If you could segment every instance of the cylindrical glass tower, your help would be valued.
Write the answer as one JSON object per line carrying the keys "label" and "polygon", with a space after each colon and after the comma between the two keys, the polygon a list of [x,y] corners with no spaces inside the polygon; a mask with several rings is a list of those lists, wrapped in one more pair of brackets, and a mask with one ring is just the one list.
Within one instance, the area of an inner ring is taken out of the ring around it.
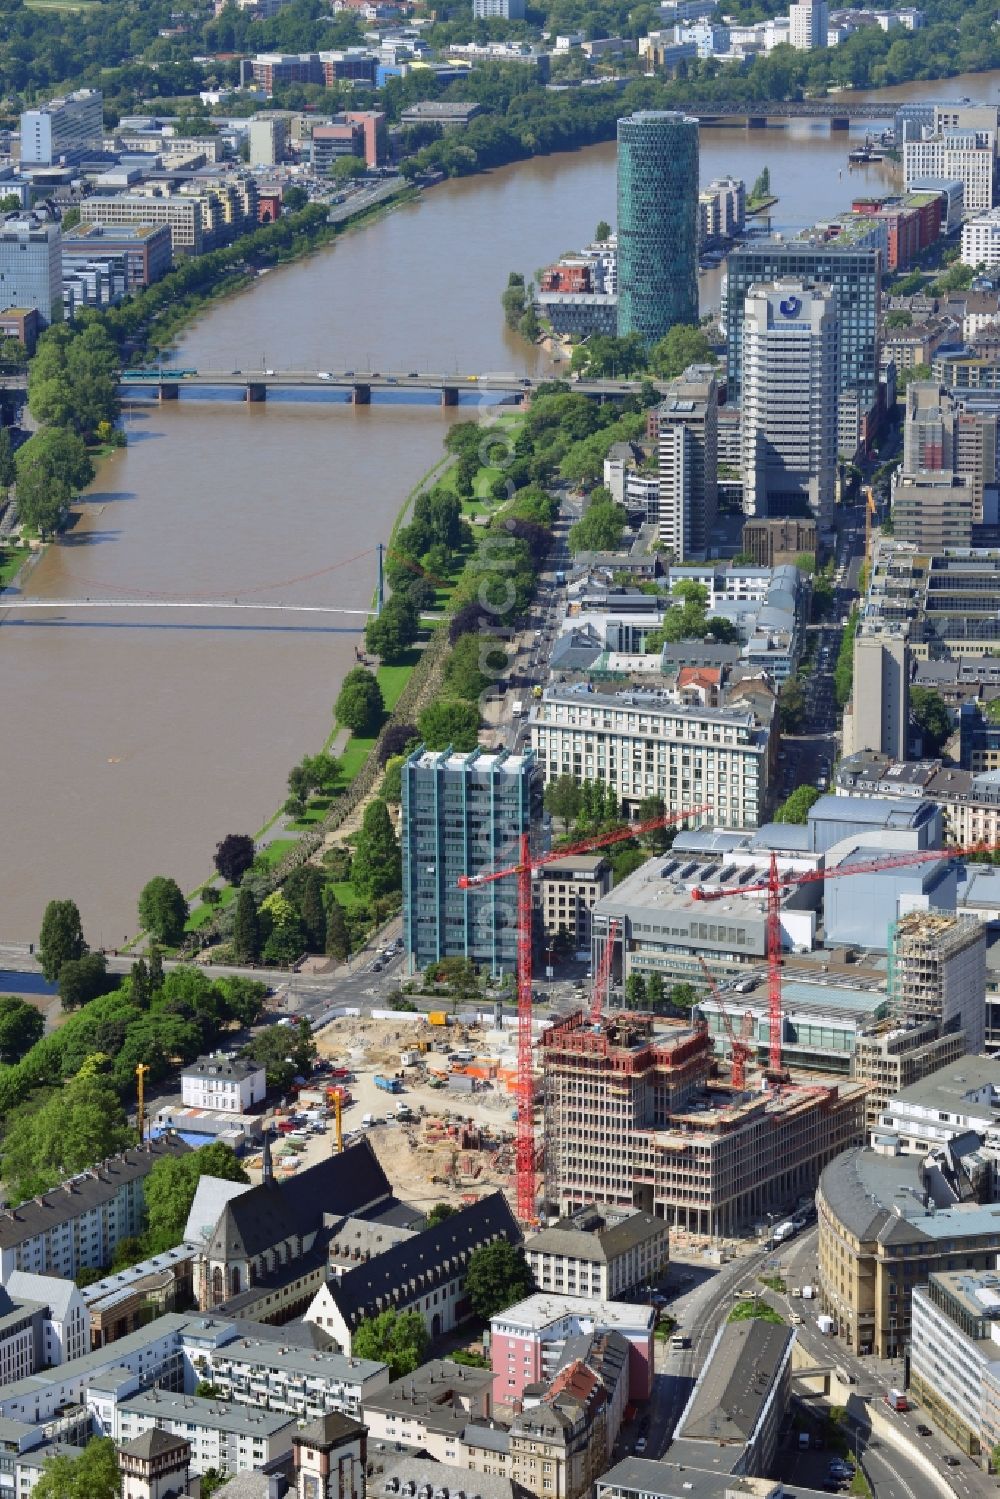
{"label": "cylindrical glass tower", "polygon": [[618,335],[640,334],[648,345],[657,342],[676,323],[697,324],[699,316],[697,269],[697,225],[699,178],[698,121],[676,112],[644,111],[617,121],[618,269]]}

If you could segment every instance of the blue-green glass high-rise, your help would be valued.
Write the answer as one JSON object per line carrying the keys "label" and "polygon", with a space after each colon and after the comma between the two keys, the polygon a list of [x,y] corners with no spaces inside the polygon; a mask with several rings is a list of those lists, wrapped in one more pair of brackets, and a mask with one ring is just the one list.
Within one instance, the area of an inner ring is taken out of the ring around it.
{"label": "blue-green glass high-rise", "polygon": [[618,336],[639,333],[648,345],[657,342],[677,323],[698,323],[697,241],[699,176],[698,122],[677,112],[643,111],[617,121]]}

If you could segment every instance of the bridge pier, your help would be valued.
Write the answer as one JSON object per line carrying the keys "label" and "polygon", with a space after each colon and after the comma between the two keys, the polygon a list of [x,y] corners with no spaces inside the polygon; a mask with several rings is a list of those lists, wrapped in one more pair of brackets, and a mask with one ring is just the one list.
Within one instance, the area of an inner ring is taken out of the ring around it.
{"label": "bridge pier", "polygon": [[830,131],[845,131],[849,130],[850,120],[845,116],[833,116],[830,120]]}
{"label": "bridge pier", "polygon": [[179,394],[179,387],[177,383],[170,382],[168,383],[161,383],[158,387],[158,400],[162,402],[165,401],[177,401]]}
{"label": "bridge pier", "polygon": [[766,129],[768,122],[767,117],[763,115],[748,115],[746,121],[746,129]]}
{"label": "bridge pier", "polygon": [[267,387],[266,383],[252,382],[245,387],[245,401],[249,403],[261,403],[266,401],[267,397]]}
{"label": "bridge pier", "polygon": [[367,384],[355,384],[352,388],[352,405],[371,405],[371,386]]}
{"label": "bridge pier", "polygon": [[442,386],[440,398],[440,403],[442,407],[452,407],[459,405],[459,395],[458,388],[453,386]]}

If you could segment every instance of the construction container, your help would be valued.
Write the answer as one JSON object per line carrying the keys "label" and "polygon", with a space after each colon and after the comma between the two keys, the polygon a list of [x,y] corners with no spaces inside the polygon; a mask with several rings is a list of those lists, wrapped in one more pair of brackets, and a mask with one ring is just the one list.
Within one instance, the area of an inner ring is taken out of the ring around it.
{"label": "construction container", "polygon": [[447,1081],[447,1085],[450,1090],[458,1092],[471,1093],[475,1091],[478,1082],[474,1077],[462,1072],[454,1072],[449,1074]]}
{"label": "construction container", "polygon": [[444,1027],[448,1026],[448,1016],[446,1011],[432,1011],[427,1015],[428,1023],[433,1026]]}

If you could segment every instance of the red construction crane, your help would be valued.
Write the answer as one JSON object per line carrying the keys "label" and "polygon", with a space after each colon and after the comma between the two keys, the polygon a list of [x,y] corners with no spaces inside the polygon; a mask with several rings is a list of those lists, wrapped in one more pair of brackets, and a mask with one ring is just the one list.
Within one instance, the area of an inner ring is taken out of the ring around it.
{"label": "red construction crane", "polygon": [[617,918],[613,918],[609,925],[600,964],[594,981],[590,1019],[593,1025],[600,1022],[604,1005],[606,1001],[609,988],[614,948],[620,924]]}
{"label": "red construction crane", "polygon": [[523,1223],[535,1218],[535,1167],[532,1028],[532,873],[552,862],[609,846],[711,811],[712,807],[707,804],[596,836],[572,846],[532,857],[528,833],[520,835],[519,862],[501,869],[460,878],[457,885],[464,889],[475,888],[509,877],[517,877],[517,1004],[518,1026],[517,1115],[515,1158],[517,1216]]}
{"label": "red construction crane", "polygon": [[[705,959],[700,954],[698,960],[707,984],[718,1005],[731,1048],[731,1080],[734,1088],[742,1092],[745,1088],[746,1064],[753,1051],[752,1045],[743,1034],[738,1038],[735,1033],[722,993]],[[744,1017],[744,1031],[746,1027],[746,1017]]]}
{"label": "red construction crane", "polygon": [[766,925],[768,976],[769,1072],[780,1075],[782,1068],[781,1043],[782,1013],[781,975],[782,958],[780,912],[781,893],[796,886],[822,882],[832,878],[869,874],[893,868],[944,859],[964,858],[1000,850],[1000,844],[983,843],[933,850],[915,850],[852,864],[783,875],[778,872],[776,852],[771,852],[768,879],[749,885],[713,888],[697,887],[691,892],[694,899],[706,901],[765,893],[767,900],[767,921]]}

